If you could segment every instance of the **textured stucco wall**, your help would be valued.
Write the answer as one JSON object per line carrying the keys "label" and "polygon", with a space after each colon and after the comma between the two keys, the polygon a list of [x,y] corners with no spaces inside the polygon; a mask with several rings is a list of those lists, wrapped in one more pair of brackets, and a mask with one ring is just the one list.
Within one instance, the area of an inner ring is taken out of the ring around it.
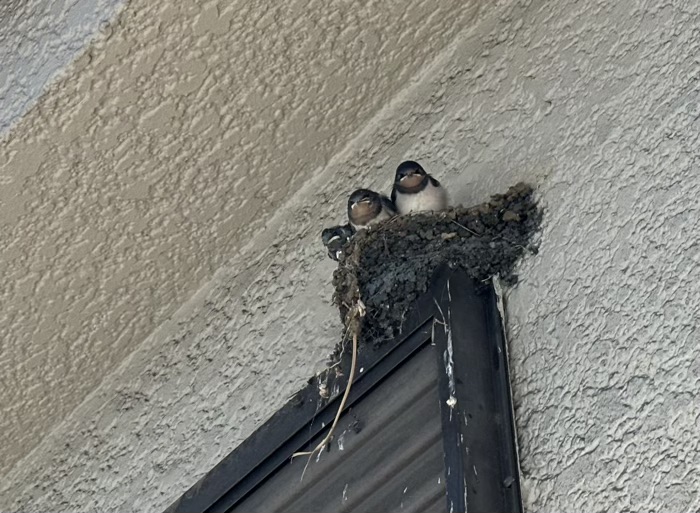
{"label": "textured stucco wall", "polygon": [[0,135],[34,104],[51,80],[79,55],[88,41],[106,27],[105,23],[113,16],[118,7],[123,4],[123,0],[75,0],[68,2],[64,0],[4,0],[0,6]]}
{"label": "textured stucco wall", "polygon": [[[228,258],[253,241],[272,213],[386,104],[471,21],[474,11],[456,0],[435,7],[431,1],[393,2],[300,1],[214,2],[133,0],[111,22],[100,25],[100,36],[48,90],[35,106],[4,136],[0,158],[0,338],[2,345],[0,356],[0,476],[24,455],[160,324],[192,295]],[[49,50],[15,33],[41,70],[50,68],[42,57]],[[60,3],[63,18],[79,17],[79,2]]]}
{"label": "textured stucco wall", "polygon": [[641,0],[620,4],[571,0],[554,3],[504,2],[490,6],[423,75],[424,79],[393,99],[343,151],[339,153],[268,222],[267,229],[218,272],[213,281],[145,342],[103,385],[6,477],[2,485],[0,510],[157,511],[173,499],[262,422],[298,388],[336,341],[335,314],[329,305],[331,265],[316,239],[321,226],[339,218],[347,191],[359,183],[386,187],[394,163],[406,155],[423,160],[453,191],[454,198],[470,203],[519,179],[537,180],[540,197],[547,210],[539,254],[523,260],[520,284],[508,294],[511,359],[528,511],[697,511],[700,507],[700,404],[695,397],[699,386],[700,246],[700,156],[700,6],[690,2],[652,6]]}

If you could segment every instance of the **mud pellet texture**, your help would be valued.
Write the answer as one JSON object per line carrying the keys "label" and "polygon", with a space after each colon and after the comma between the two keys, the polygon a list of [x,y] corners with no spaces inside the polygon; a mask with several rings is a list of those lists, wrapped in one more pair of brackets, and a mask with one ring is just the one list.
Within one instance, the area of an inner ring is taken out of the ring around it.
{"label": "mud pellet texture", "polygon": [[[334,301],[340,311],[341,319],[345,321],[349,307],[361,298],[367,310],[363,319],[360,340],[362,344],[380,344],[397,336],[406,317],[415,302],[428,288],[434,272],[443,262],[462,267],[470,276],[479,281],[489,280],[493,275],[499,275],[506,284],[513,285],[518,281],[513,271],[515,264],[525,251],[537,253],[531,239],[539,228],[542,213],[534,201],[532,186],[521,183],[510,188],[506,193],[495,195],[487,202],[470,208],[458,207],[437,213],[416,214],[396,217],[366,231],[357,232],[346,248],[347,257],[334,272]],[[340,343],[331,359],[336,360],[342,351]]]}

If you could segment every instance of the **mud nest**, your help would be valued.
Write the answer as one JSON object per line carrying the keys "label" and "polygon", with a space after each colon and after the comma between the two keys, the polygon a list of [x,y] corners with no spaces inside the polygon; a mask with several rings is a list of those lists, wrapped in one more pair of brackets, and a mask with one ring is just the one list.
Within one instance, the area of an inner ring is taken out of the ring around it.
{"label": "mud nest", "polygon": [[[512,272],[516,262],[525,251],[537,252],[531,241],[540,224],[542,215],[533,198],[533,190],[529,185],[520,183],[510,188],[506,193],[492,196],[490,201],[470,208],[458,207],[437,213],[418,214],[396,217],[365,231],[358,232],[350,241],[345,249],[346,257],[334,272],[333,283],[335,288],[334,299],[346,328],[351,321],[348,315],[351,306],[361,299],[366,308],[366,316],[361,320],[360,344],[378,344],[393,339],[400,333],[402,322],[416,301],[429,287],[434,272],[443,262],[462,267],[474,280],[485,282],[497,274],[506,284],[515,285],[518,277]],[[344,348],[339,344],[330,360],[337,361]]]}

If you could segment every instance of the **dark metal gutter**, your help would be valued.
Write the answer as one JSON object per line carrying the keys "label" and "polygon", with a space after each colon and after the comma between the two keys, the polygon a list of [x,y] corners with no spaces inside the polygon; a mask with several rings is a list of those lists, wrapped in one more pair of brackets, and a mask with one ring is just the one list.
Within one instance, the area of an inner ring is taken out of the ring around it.
{"label": "dark metal gutter", "polygon": [[[411,316],[406,320],[403,336],[378,348],[362,346],[357,365],[365,370],[355,378],[345,409],[349,410],[381,382],[390,379],[392,373],[428,344],[434,343],[438,369],[446,484],[446,512],[522,512],[516,441],[504,334],[493,287],[474,283],[462,270],[443,265],[436,273],[430,290],[417,303]],[[312,378],[306,387],[168,508],[165,513],[224,512],[231,511],[287,462],[293,454],[326,429],[333,422],[349,373],[347,357],[341,364],[343,371],[339,379],[333,375]],[[324,379],[328,389],[341,391],[326,402],[319,395],[319,379]]]}

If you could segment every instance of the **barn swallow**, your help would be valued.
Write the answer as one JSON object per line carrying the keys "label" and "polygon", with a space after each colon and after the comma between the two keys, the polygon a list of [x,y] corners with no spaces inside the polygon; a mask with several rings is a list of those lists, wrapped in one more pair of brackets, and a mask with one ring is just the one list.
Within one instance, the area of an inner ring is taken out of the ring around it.
{"label": "barn swallow", "polygon": [[349,241],[354,232],[354,230],[350,224],[340,225],[324,229],[321,233],[323,245],[327,248],[329,257],[334,260],[339,261],[345,256],[344,250],[345,246]]}
{"label": "barn swallow", "polygon": [[352,227],[356,230],[364,229],[376,223],[393,217],[397,214],[396,209],[392,201],[385,196],[373,191],[366,189],[359,189],[352,193],[348,201],[348,218]]}
{"label": "barn swallow", "polygon": [[439,182],[424,170],[421,165],[413,161],[405,161],[399,165],[396,171],[394,184],[392,190],[391,198],[394,203],[399,214],[407,214],[411,212],[428,211],[438,211],[446,209],[448,205],[448,197],[445,188],[441,186]]}

